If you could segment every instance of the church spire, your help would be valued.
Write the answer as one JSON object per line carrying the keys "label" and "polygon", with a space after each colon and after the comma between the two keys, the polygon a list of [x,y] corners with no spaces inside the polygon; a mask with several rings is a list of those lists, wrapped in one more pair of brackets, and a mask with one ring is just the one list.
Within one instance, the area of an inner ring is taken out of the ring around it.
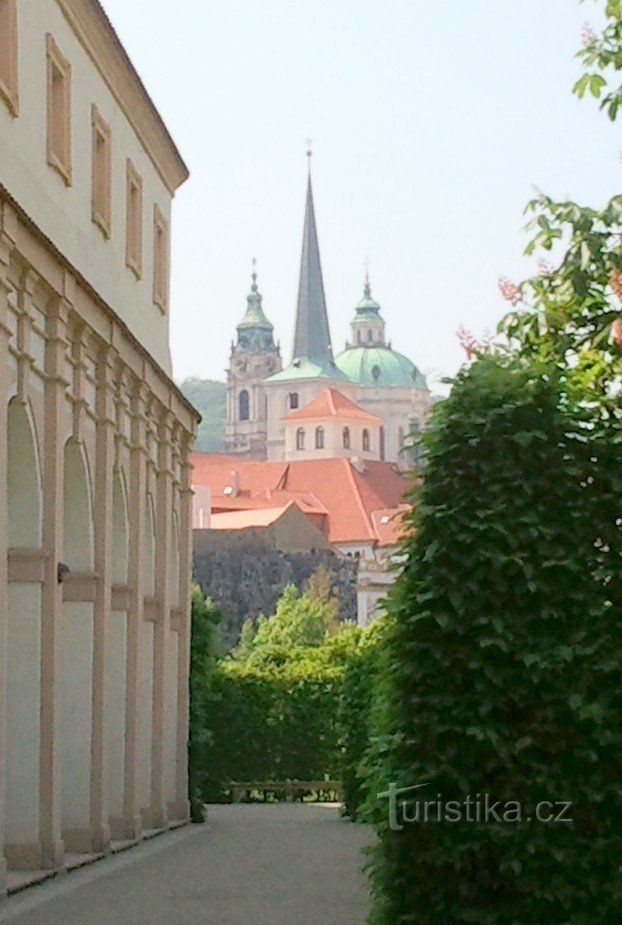
{"label": "church spire", "polygon": [[[325,373],[334,367],[328,319],[319,250],[310,170],[309,169],[298,297],[294,345],[294,360],[305,357],[322,368]],[[308,155],[310,164],[311,151]]]}

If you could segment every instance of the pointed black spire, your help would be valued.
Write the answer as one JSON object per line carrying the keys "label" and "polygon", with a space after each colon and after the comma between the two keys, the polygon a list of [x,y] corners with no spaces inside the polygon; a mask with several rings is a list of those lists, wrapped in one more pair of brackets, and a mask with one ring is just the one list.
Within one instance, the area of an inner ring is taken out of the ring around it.
{"label": "pointed black spire", "polygon": [[309,171],[306,205],[295,333],[293,359],[306,357],[327,372],[334,366],[322,273],[315,217],[311,176]]}

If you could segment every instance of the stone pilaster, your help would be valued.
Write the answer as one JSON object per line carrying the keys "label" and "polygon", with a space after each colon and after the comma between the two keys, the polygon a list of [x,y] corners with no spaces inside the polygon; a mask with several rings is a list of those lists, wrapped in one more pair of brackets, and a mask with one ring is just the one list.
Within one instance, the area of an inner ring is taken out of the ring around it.
{"label": "stone pilaster", "polygon": [[138,754],[140,629],[144,614],[144,546],[147,457],[145,443],[146,428],[144,387],[138,379],[134,385],[131,404],[130,467],[128,508],[129,530],[129,566],[128,570],[129,602],[127,618],[126,695],[126,726],[124,776],[124,812],[125,838],[140,838],[142,830],[138,786],[139,775]]}
{"label": "stone pilaster", "polygon": [[191,486],[192,468],[189,461],[190,445],[189,440],[184,440],[182,446],[179,529],[180,533],[180,576],[179,607],[181,616],[178,634],[177,698],[176,764],[176,784],[175,803],[171,810],[176,819],[185,819],[189,816],[188,783],[189,696],[190,641],[191,637],[191,579],[192,557],[192,500],[193,494]]}
{"label": "stone pilaster", "polygon": [[173,497],[172,444],[173,416],[167,411],[163,411],[158,429],[158,452],[156,484],[156,561],[155,593],[157,612],[154,639],[154,653],[151,803],[150,812],[152,825],[159,827],[168,824],[168,813],[165,787],[166,731],[167,660],[166,655],[170,639],[170,567]]}
{"label": "stone pilaster", "polygon": [[105,753],[106,729],[106,657],[112,593],[111,559],[113,470],[115,454],[115,419],[113,353],[109,347],[103,347],[99,352],[97,372],[96,413],[96,447],[94,501],[94,553],[95,581],[92,707],[91,824],[94,851],[107,850],[110,842],[106,785],[106,757]]}
{"label": "stone pilaster", "polygon": [[63,547],[63,481],[64,451],[61,429],[67,385],[65,362],[67,343],[67,323],[73,300],[75,281],[66,273],[63,297],[52,301],[48,306],[46,340],[45,420],[43,442],[43,524],[44,580],[42,589],[41,636],[41,715],[40,778],[41,782],[40,823],[42,866],[52,868],[61,865],[64,851],[61,835],[61,772],[59,732],[60,722],[60,646],[62,605],[62,586],[58,581],[58,569]]}
{"label": "stone pilaster", "polygon": [[[5,714],[7,671],[6,659],[7,643],[7,567],[8,545],[7,504],[6,492],[0,489],[0,897],[6,893],[6,865],[4,851],[6,781],[6,718]],[[10,289],[8,277],[11,243],[4,233],[0,238],[0,473],[7,474],[7,448],[6,444],[7,422],[8,380],[8,348],[10,333],[8,325],[8,307],[7,300]]]}

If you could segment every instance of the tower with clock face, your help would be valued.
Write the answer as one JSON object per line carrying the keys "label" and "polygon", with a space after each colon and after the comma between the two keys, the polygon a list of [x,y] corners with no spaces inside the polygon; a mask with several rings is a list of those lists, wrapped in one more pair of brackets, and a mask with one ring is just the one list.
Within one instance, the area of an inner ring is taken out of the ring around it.
{"label": "tower with clock face", "polygon": [[265,459],[267,451],[267,408],[264,380],[282,370],[282,364],[279,346],[274,342],[273,327],[263,312],[262,299],[257,286],[257,274],[253,271],[251,290],[247,298],[247,309],[244,317],[237,327],[237,341],[232,346],[229,367],[227,371],[227,421],[223,451],[230,454],[238,454],[247,458]]}

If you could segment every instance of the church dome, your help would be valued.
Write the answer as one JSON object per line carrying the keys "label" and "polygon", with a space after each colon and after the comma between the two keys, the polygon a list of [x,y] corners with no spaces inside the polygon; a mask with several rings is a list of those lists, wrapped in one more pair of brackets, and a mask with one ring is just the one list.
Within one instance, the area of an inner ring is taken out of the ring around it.
{"label": "church dome", "polygon": [[335,358],[335,362],[339,369],[352,380],[363,385],[380,387],[427,388],[426,378],[407,357],[387,346],[350,346]]}

